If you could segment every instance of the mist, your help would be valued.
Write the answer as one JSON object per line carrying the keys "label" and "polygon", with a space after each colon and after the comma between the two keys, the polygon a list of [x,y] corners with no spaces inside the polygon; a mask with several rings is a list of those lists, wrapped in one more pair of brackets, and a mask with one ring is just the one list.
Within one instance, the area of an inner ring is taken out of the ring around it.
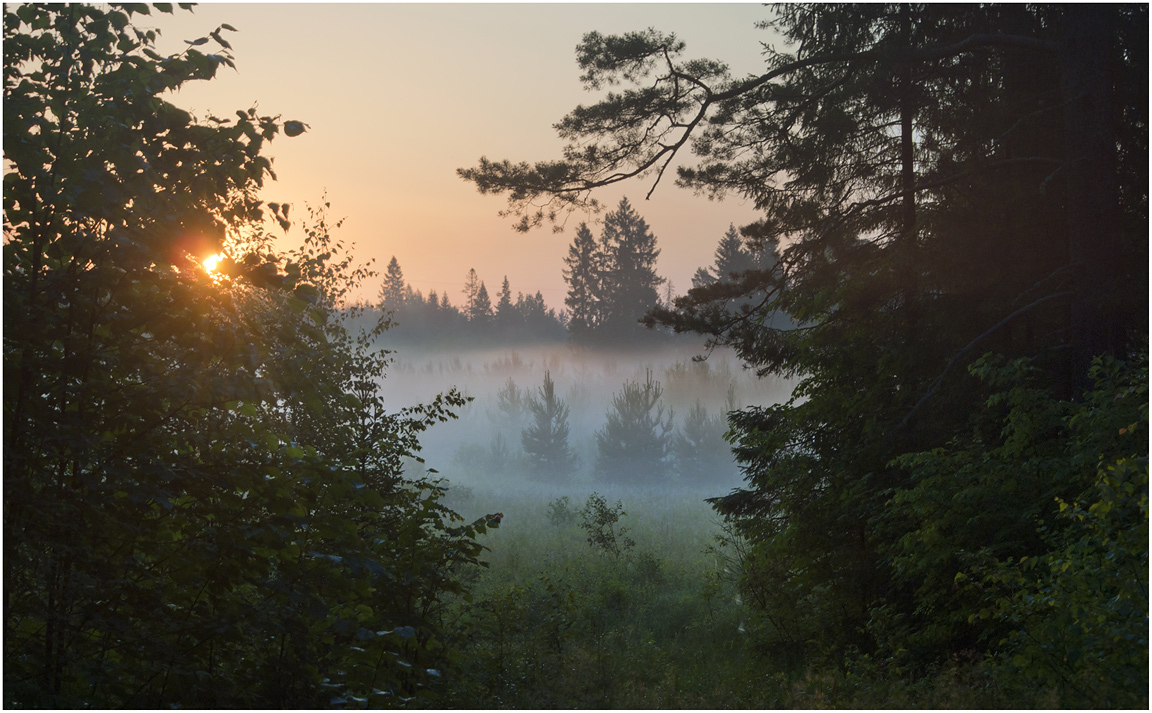
{"label": "mist", "polygon": [[[430,350],[406,347],[398,350],[380,388],[387,402],[397,407],[425,402],[453,388],[471,399],[454,420],[434,426],[421,438],[423,464],[410,463],[411,469],[430,469],[450,484],[450,500],[466,505],[468,492],[497,492],[542,498],[564,494],[643,489],[705,497],[724,494],[742,482],[740,473],[723,438],[728,410],[773,404],[789,398],[793,383],[776,377],[757,378],[753,371],[745,369],[730,350],[718,349],[701,361],[692,359],[702,352],[689,344],[670,345],[647,351],[611,351],[552,344],[501,349],[460,351]],[[659,387],[663,423],[670,425],[669,439],[680,438],[691,411],[702,407],[710,422],[723,425],[712,429],[703,449],[718,456],[697,469],[678,462],[677,454],[669,453],[662,473],[646,473],[621,483],[597,468],[597,432],[604,428],[615,398],[626,382],[645,383],[649,376]],[[528,398],[539,398],[546,371],[551,375],[558,399],[568,407],[569,445],[577,460],[569,474],[538,472],[527,463],[520,436],[533,419],[526,405]]]}

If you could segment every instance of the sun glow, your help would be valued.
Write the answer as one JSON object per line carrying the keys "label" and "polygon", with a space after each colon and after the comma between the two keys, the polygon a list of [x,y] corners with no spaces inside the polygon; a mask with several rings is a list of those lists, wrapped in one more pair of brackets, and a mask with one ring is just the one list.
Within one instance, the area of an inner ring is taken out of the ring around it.
{"label": "sun glow", "polygon": [[220,262],[225,257],[221,254],[215,254],[202,260],[202,265],[206,272],[213,274],[215,273]]}

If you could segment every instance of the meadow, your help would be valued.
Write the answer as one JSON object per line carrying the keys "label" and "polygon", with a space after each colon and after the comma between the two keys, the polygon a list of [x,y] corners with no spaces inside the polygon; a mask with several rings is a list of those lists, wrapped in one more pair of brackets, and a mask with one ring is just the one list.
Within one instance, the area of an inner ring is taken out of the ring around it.
{"label": "meadow", "polygon": [[[512,488],[450,487],[446,503],[469,519],[486,512],[503,512],[502,524],[482,538],[487,566],[471,573],[471,597],[457,599],[447,608],[444,623],[445,642],[457,649],[430,704],[434,707],[538,709],[564,708],[627,709],[669,708],[742,709],[847,707],[864,708],[917,707],[952,708],[1022,706],[1021,692],[1000,690],[975,662],[961,659],[914,680],[860,658],[842,664],[805,661],[771,642],[770,624],[742,600],[734,580],[739,565],[730,535],[704,498],[717,493],[685,487],[653,489],[610,487],[558,489],[526,484]],[[590,531],[581,524],[595,520],[596,512],[582,513],[594,493],[604,498],[600,511],[620,514],[611,529],[620,554],[590,542]],[[1026,703],[1043,707],[1049,697],[1037,690]]]}

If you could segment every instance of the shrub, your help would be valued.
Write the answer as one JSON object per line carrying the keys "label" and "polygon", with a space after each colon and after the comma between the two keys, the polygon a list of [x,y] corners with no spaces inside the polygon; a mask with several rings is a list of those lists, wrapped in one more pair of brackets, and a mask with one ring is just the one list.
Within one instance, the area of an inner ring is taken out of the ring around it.
{"label": "shrub", "polygon": [[605,498],[595,491],[589,497],[580,512],[582,519],[580,526],[588,533],[587,541],[593,549],[619,557],[625,552],[635,546],[635,542],[625,535],[627,528],[621,527],[617,533],[616,527],[621,517],[626,514],[619,500],[614,507],[609,507]]}

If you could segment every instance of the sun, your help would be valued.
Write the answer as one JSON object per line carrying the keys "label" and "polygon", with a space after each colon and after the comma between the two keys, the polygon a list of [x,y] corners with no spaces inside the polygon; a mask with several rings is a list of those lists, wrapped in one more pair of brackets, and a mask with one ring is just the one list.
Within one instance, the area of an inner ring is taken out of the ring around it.
{"label": "sun", "polygon": [[206,258],[202,261],[202,265],[206,272],[210,274],[214,274],[220,262],[224,256],[218,253]]}

